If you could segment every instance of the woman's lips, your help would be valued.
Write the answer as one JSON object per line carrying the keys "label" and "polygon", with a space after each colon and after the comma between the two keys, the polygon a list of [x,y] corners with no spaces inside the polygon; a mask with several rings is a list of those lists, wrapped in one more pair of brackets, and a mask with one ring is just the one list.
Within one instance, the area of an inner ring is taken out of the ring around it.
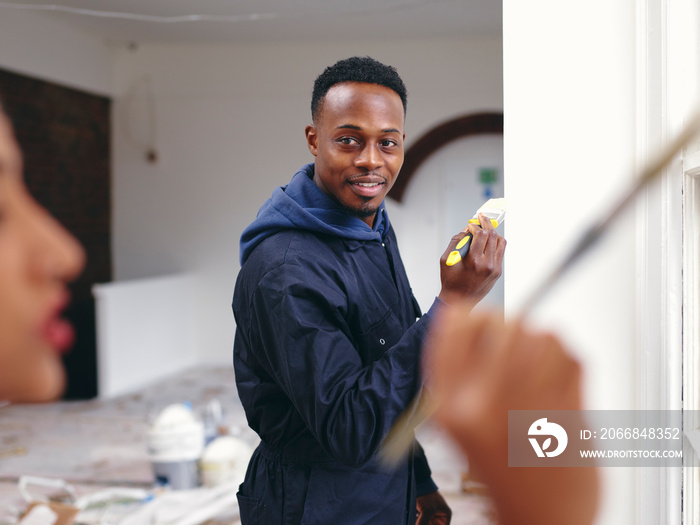
{"label": "woman's lips", "polygon": [[75,340],[75,332],[71,324],[67,320],[57,317],[55,317],[50,319],[45,323],[42,335],[48,344],[60,353],[65,353],[73,344]]}
{"label": "woman's lips", "polygon": [[75,332],[73,326],[66,320],[60,317],[63,311],[67,306],[70,298],[67,291],[61,293],[41,327],[41,335],[46,342],[59,353],[64,353],[72,346],[75,340]]}

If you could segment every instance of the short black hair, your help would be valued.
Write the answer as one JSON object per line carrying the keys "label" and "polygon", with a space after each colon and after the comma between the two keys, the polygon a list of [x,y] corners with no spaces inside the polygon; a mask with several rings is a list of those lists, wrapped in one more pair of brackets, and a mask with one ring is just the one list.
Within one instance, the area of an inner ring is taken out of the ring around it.
{"label": "short black hair", "polygon": [[389,88],[396,92],[401,99],[405,115],[407,104],[407,91],[403,81],[394,67],[382,63],[368,56],[364,57],[356,56],[341,60],[326,68],[315,80],[312,94],[311,109],[312,118],[315,120],[322,104],[323,99],[331,87],[339,83],[352,82],[361,82],[381,85]]}

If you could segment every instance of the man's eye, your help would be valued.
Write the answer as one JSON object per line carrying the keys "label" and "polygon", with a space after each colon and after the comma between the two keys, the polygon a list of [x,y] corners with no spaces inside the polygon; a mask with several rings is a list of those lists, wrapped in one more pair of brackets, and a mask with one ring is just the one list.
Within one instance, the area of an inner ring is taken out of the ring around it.
{"label": "man's eye", "polygon": [[343,137],[337,140],[342,144],[349,145],[357,142],[354,138],[350,137]]}
{"label": "man's eye", "polygon": [[381,146],[386,148],[396,146],[397,144],[395,141],[391,140],[385,140],[380,143],[381,145]]}

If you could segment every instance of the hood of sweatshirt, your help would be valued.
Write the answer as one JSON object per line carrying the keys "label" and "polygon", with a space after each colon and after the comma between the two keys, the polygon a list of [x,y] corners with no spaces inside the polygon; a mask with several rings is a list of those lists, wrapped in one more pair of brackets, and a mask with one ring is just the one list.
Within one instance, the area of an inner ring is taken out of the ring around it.
{"label": "hood of sweatshirt", "polygon": [[255,247],[267,238],[281,231],[290,229],[303,230],[357,240],[376,240],[381,242],[390,227],[383,201],[377,212],[374,227],[370,228],[365,222],[349,213],[327,195],[313,182],[314,164],[310,163],[302,167],[293,177],[287,185],[275,188],[270,197],[259,210],[256,218],[244,231],[240,240],[240,263],[243,265]]}

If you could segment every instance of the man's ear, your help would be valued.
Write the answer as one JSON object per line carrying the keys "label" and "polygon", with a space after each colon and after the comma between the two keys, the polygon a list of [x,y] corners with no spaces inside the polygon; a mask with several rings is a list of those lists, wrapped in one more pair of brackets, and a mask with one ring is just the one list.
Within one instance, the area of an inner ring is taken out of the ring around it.
{"label": "man's ear", "polygon": [[313,156],[317,156],[318,152],[318,137],[316,127],[312,124],[306,126],[305,131],[306,138],[307,144],[309,150]]}

